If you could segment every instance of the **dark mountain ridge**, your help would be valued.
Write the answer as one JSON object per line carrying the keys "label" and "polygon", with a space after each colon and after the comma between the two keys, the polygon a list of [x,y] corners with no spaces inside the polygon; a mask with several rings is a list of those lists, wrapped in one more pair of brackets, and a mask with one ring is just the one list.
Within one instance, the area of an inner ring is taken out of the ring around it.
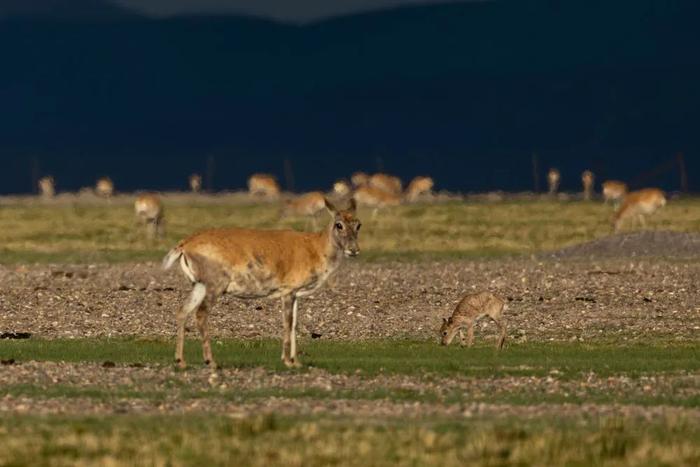
{"label": "dark mountain ridge", "polygon": [[[692,2],[637,1],[633,2],[484,2],[406,8],[339,18],[298,27],[247,17],[183,17],[152,19],[118,11],[96,17],[76,15],[14,15],[0,22],[0,50],[5,70],[0,76],[0,95],[4,109],[0,123],[0,150],[13,169],[0,175],[3,192],[31,190],[31,173],[53,173],[65,190],[92,183],[94,176],[110,173],[122,189],[143,188],[165,189],[181,186],[189,171],[204,171],[207,159],[215,160],[215,188],[242,187],[247,173],[264,170],[282,175],[283,159],[291,160],[298,189],[322,187],[354,170],[388,169],[406,178],[421,172],[434,174],[442,187],[463,191],[532,188],[531,157],[537,152],[543,173],[550,164],[562,169],[564,188],[575,189],[582,169],[591,168],[601,176],[632,180],[672,158],[678,150],[686,152],[692,188],[700,190],[700,166],[694,158],[700,148],[696,129],[700,121],[700,59],[696,54],[700,41],[694,18],[700,17],[700,5]],[[637,181],[677,188],[677,174],[667,172]],[[158,168],[158,178],[150,168],[134,173],[123,160],[138,160],[142,166]],[[105,2],[81,0],[96,5]]]}

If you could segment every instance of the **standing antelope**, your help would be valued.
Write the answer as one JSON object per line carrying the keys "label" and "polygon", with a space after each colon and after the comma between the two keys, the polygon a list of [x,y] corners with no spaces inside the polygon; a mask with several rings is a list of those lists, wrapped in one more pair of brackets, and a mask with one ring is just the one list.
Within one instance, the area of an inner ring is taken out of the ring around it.
{"label": "standing antelope", "polygon": [[660,208],[666,205],[666,197],[662,190],[655,188],[649,188],[631,192],[626,195],[620,207],[615,214],[613,218],[613,223],[615,231],[619,231],[624,220],[630,217],[637,216],[641,225],[646,227],[645,216],[651,214]]}
{"label": "standing antelope", "polygon": [[496,346],[498,350],[502,349],[506,336],[506,328],[503,318],[503,312],[507,307],[504,301],[490,292],[482,292],[478,293],[466,295],[457,305],[452,314],[449,318],[443,318],[443,322],[440,330],[442,345],[449,345],[452,341],[458,332],[460,336],[461,345],[465,345],[464,337],[462,332],[462,328],[467,327],[467,345],[471,347],[473,343],[474,335],[474,325],[477,319],[483,316],[488,316],[498,326],[500,333]]}
{"label": "standing antelope", "polygon": [[350,185],[347,181],[343,180],[337,180],[333,185],[333,194],[338,197],[342,198],[347,196],[351,193],[352,189]]}
{"label": "standing antelope", "polygon": [[351,178],[351,182],[354,187],[357,188],[364,186],[366,186],[369,182],[369,178],[370,178],[368,174],[364,172],[356,172],[352,174]]}
{"label": "standing antelope", "polygon": [[190,189],[193,193],[198,193],[201,191],[202,183],[202,178],[200,174],[195,173],[190,175],[188,180]]}
{"label": "standing antelope", "polygon": [[609,201],[616,205],[624,198],[628,191],[627,185],[623,182],[615,180],[608,180],[602,183],[602,190],[605,204]]}
{"label": "standing antelope", "polygon": [[147,236],[150,238],[160,237],[163,233],[163,222],[164,214],[160,198],[154,194],[142,194],[137,197],[134,204],[135,213],[137,221],[145,225],[147,230]]}
{"label": "standing antelope", "polygon": [[560,180],[561,176],[559,170],[555,168],[550,168],[548,172],[547,178],[548,182],[549,194],[552,196],[556,194],[559,188]]}
{"label": "standing antelope", "polygon": [[97,180],[95,190],[96,194],[103,197],[108,198],[112,196],[114,192],[114,185],[112,181],[109,177],[102,177]]}
{"label": "standing antelope", "polygon": [[592,197],[594,186],[594,174],[590,170],[586,170],[582,172],[581,179],[583,187],[583,199],[587,201],[591,199]]}
{"label": "standing antelope", "polygon": [[39,192],[42,197],[47,199],[55,197],[55,184],[53,176],[46,176],[38,179],[38,186]]}
{"label": "standing antelope", "polygon": [[429,194],[434,186],[434,182],[431,177],[421,176],[417,176],[410,182],[406,190],[406,196],[407,200],[412,201],[416,200],[420,196],[424,194]]}
{"label": "standing antelope", "polygon": [[324,196],[321,192],[315,191],[317,192],[310,192],[299,196],[294,199],[286,200],[281,210],[280,215],[281,218],[289,216],[309,216],[312,222],[314,231],[316,228],[316,215],[325,209],[325,201]]}
{"label": "standing antelope", "polygon": [[278,182],[274,176],[267,174],[254,174],[249,177],[248,183],[249,193],[254,196],[257,195],[269,198],[277,198],[281,192]]}
{"label": "standing antelope", "polygon": [[353,195],[359,205],[365,206],[373,208],[372,218],[376,217],[378,210],[387,207],[401,205],[401,197],[370,186],[364,186],[358,188]]}
{"label": "standing antelope", "polygon": [[402,182],[398,177],[391,175],[379,173],[371,175],[368,182],[369,186],[392,194],[399,195],[402,193]]}
{"label": "standing antelope", "polygon": [[348,209],[339,210],[326,199],[325,204],[333,219],[327,228],[319,232],[307,233],[288,230],[251,230],[234,228],[204,231],[187,238],[170,251],[164,259],[163,265],[166,270],[179,260],[184,274],[195,285],[189,297],[177,314],[177,341],[175,357],[180,367],[185,367],[183,352],[185,324],[190,315],[196,311],[197,326],[201,335],[204,360],[207,365],[215,367],[208,329],[208,315],[218,296],[228,292],[241,299],[269,297],[282,299],[284,333],[282,349],[282,360],[287,367],[300,366],[297,356],[296,339],[298,298],[309,295],[319,288],[340,264],[344,256],[351,257],[359,254],[358,236],[360,222],[355,215],[356,210],[355,201],[351,199]]}

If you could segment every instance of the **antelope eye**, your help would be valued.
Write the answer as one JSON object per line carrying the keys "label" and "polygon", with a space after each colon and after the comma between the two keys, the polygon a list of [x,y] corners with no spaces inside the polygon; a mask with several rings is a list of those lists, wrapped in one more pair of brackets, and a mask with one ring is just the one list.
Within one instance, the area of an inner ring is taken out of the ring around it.
{"label": "antelope eye", "polygon": [[444,333],[443,331],[443,336],[446,336],[447,334],[446,330]]}
{"label": "antelope eye", "polygon": [[335,225],[335,228],[339,230],[343,230],[343,225],[339,222],[338,221]]}
{"label": "antelope eye", "polygon": [[360,232],[359,231],[362,225],[360,224],[358,224],[356,228],[356,231]]}

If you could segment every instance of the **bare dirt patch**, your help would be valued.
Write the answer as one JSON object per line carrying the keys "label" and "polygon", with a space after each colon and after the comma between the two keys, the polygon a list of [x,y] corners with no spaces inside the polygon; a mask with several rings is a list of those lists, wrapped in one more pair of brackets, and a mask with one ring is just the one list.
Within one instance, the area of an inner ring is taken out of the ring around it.
{"label": "bare dirt patch", "polygon": [[[300,302],[300,334],[322,339],[410,338],[435,338],[441,317],[446,316],[465,293],[486,288],[510,300],[506,314],[509,339],[538,340],[587,340],[601,338],[620,340],[641,340],[659,337],[681,340],[697,339],[700,332],[700,301],[696,292],[700,265],[694,262],[603,258],[582,260],[530,260],[524,259],[371,264],[347,261],[329,286]],[[174,312],[182,304],[191,287],[177,269],[164,273],[156,263],[73,266],[45,265],[0,268],[0,332],[30,332],[32,337],[63,338],[134,336],[173,338],[175,327]],[[254,338],[279,336],[281,327],[279,304],[276,300],[243,301],[226,295],[216,304],[210,320],[214,337]],[[476,330],[476,339],[495,339],[495,325],[485,322]],[[190,323],[189,335],[197,338],[194,323]]]}

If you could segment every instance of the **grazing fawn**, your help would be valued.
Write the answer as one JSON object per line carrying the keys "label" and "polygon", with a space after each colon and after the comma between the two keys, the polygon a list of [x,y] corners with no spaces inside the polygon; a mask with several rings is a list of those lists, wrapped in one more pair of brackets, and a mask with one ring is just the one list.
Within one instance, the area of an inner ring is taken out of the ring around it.
{"label": "grazing fawn", "polygon": [[280,219],[289,216],[308,216],[311,220],[314,231],[316,228],[316,215],[325,209],[325,200],[324,195],[320,192],[310,192],[290,200],[286,200],[280,212]]}
{"label": "grazing fawn", "polygon": [[109,177],[102,177],[97,180],[95,188],[95,193],[99,196],[106,198],[110,198],[114,192],[114,185],[112,181]]}
{"label": "grazing fawn", "polygon": [[46,176],[38,179],[38,187],[41,197],[48,199],[49,198],[53,198],[55,195],[55,184],[53,176]]}
{"label": "grazing fawn", "polygon": [[196,311],[197,326],[201,335],[204,360],[211,367],[215,366],[210,344],[208,316],[218,296],[228,292],[241,299],[249,299],[266,297],[282,299],[284,331],[282,350],[282,360],[287,367],[300,366],[297,356],[296,335],[298,298],[313,294],[342,262],[343,257],[353,257],[359,255],[358,235],[361,224],[355,215],[356,211],[355,201],[351,198],[348,209],[340,210],[326,199],[325,205],[332,217],[329,227],[319,232],[309,233],[287,230],[253,230],[233,228],[203,231],[184,240],[167,254],[163,263],[166,270],[178,260],[184,273],[194,286],[190,296],[177,314],[177,340],[175,358],[180,367],[185,367],[183,352],[186,319]]}
{"label": "grazing fawn", "polygon": [[407,187],[405,196],[408,201],[414,201],[422,195],[430,194],[432,189],[434,185],[434,181],[431,177],[423,176],[417,176],[411,181]]}
{"label": "grazing fawn", "polygon": [[364,172],[356,172],[352,174],[351,178],[351,182],[354,187],[357,188],[368,185],[369,181],[369,177],[370,178],[368,174]]}
{"label": "grazing fawn", "polygon": [[163,227],[164,211],[159,197],[154,194],[142,194],[137,197],[134,204],[135,213],[137,222],[145,225],[148,238],[154,238],[162,236],[163,232]]}
{"label": "grazing fawn", "polygon": [[375,188],[394,195],[400,195],[403,189],[401,180],[398,177],[382,173],[376,173],[369,177],[368,183],[369,187]]}
{"label": "grazing fawn", "polygon": [[199,193],[201,191],[202,185],[202,178],[200,174],[194,173],[195,174],[191,174],[188,180],[189,181],[189,185],[191,192],[195,193]]}
{"label": "grazing fawn", "polygon": [[506,336],[506,327],[503,318],[503,312],[507,307],[506,303],[500,298],[489,292],[482,292],[478,293],[466,295],[457,305],[452,314],[449,318],[444,318],[440,331],[442,345],[449,345],[459,332],[461,345],[465,345],[464,337],[462,332],[462,328],[467,327],[467,340],[466,345],[472,347],[474,336],[474,325],[477,319],[483,316],[487,316],[496,323],[500,332],[496,347],[499,351],[503,347]]}
{"label": "grazing fawn", "polygon": [[627,185],[623,182],[615,180],[608,180],[602,183],[602,191],[605,204],[610,201],[615,205],[619,204],[621,200],[625,197],[628,191]]}
{"label": "grazing fawn", "polygon": [[556,194],[559,188],[560,180],[561,178],[559,170],[555,168],[550,168],[548,172],[547,178],[548,182],[548,192],[551,197]]}
{"label": "grazing fawn", "polygon": [[581,178],[583,189],[583,198],[586,202],[592,199],[594,185],[594,180],[595,180],[593,172],[586,170],[582,172]]}
{"label": "grazing fawn", "polygon": [[267,174],[254,174],[249,177],[248,184],[249,193],[254,196],[262,196],[268,198],[275,199],[279,197],[281,191],[278,182],[274,176]]}
{"label": "grazing fawn", "polygon": [[613,217],[613,225],[615,231],[619,231],[624,220],[631,217],[637,216],[641,225],[646,227],[645,216],[650,215],[658,209],[666,205],[666,197],[662,190],[655,188],[649,188],[631,192],[626,195],[622,204]]}

